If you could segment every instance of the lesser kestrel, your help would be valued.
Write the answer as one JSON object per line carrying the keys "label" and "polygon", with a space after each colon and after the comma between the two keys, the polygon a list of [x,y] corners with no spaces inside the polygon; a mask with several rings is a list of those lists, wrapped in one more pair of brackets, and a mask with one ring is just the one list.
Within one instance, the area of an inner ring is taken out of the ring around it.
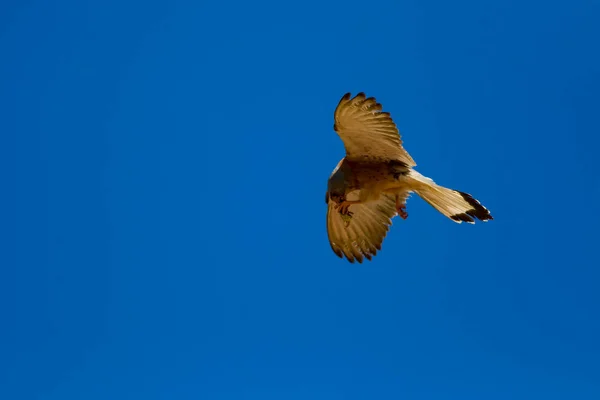
{"label": "lesser kestrel", "polygon": [[412,168],[417,164],[403,147],[399,132],[389,113],[382,111],[382,106],[372,97],[367,98],[363,92],[352,98],[348,92],[340,101],[334,113],[334,129],[344,143],[346,155],[338,164],[329,179],[326,196],[327,210],[327,228],[330,244],[335,254],[352,262],[362,262],[364,258],[370,260],[379,250],[392,222],[392,218],[397,215],[404,219],[408,217],[405,202],[411,192],[416,193],[441,213],[456,222],[474,223],[475,219],[486,221],[493,219],[489,211],[469,194],[440,186]]}

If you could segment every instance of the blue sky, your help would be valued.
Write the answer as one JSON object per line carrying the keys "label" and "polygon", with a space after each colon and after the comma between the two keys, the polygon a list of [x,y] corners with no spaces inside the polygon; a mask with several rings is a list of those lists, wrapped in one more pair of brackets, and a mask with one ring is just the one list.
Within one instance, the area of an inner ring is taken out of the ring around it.
{"label": "blue sky", "polygon": [[[0,158],[3,190],[0,259],[0,397],[4,399],[532,399],[600,399],[600,312],[597,203],[600,192],[597,160],[600,100],[599,3],[590,1],[551,2],[339,1],[322,2],[74,1],[12,1],[0,5]],[[361,91],[377,98],[392,115],[420,172],[444,185],[469,192],[490,209],[496,220],[475,226],[454,224],[415,196],[408,201],[409,220],[396,219],[380,254],[370,263],[352,265],[334,256],[326,239],[324,194],[327,178],[343,154],[343,145],[332,129],[334,109],[343,93]]]}

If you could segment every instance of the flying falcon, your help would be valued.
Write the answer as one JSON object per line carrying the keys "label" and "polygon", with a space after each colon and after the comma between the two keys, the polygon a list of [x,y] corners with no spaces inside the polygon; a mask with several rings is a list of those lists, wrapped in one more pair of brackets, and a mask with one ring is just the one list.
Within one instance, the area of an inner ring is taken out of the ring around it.
{"label": "flying falcon", "polygon": [[408,217],[405,203],[410,193],[414,192],[445,216],[458,223],[474,223],[475,219],[486,221],[493,219],[489,211],[469,194],[443,187],[412,169],[417,164],[403,147],[399,132],[389,113],[382,111],[382,106],[372,97],[367,98],[363,92],[352,98],[348,92],[341,99],[334,113],[334,129],[344,143],[346,155],[338,164],[329,178],[326,195],[327,211],[327,228],[330,245],[335,254],[351,262],[369,260],[378,252],[392,222],[392,218],[397,215],[404,219]]}

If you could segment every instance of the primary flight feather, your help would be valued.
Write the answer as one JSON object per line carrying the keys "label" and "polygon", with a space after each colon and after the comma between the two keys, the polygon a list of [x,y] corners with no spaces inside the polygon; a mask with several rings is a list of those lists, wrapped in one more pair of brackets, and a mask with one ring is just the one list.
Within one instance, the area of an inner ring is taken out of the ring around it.
{"label": "primary flight feather", "polygon": [[469,194],[439,186],[413,169],[416,163],[403,147],[399,132],[389,113],[382,111],[382,106],[372,97],[367,98],[363,92],[352,98],[348,92],[341,99],[334,113],[334,129],[344,143],[346,155],[338,164],[329,178],[326,196],[327,210],[327,229],[330,245],[335,254],[351,262],[369,260],[378,253],[394,217],[398,215],[405,220],[408,216],[405,203],[410,193],[414,192],[444,215],[458,223],[465,222],[474,223],[475,219],[486,221],[493,219],[489,211]]}

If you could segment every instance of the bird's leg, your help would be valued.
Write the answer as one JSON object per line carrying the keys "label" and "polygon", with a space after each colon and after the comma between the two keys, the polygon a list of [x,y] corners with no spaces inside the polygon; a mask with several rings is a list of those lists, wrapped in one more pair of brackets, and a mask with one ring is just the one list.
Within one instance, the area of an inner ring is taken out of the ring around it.
{"label": "bird's leg", "polygon": [[341,215],[347,215],[351,216],[353,213],[349,211],[349,207],[353,204],[358,204],[361,202],[358,200],[352,201],[344,200],[338,205],[338,209]]}
{"label": "bird's leg", "polygon": [[408,214],[406,211],[406,204],[402,201],[398,195],[397,194],[395,198],[396,204],[396,210],[398,214],[401,218],[405,220],[408,218]]}

